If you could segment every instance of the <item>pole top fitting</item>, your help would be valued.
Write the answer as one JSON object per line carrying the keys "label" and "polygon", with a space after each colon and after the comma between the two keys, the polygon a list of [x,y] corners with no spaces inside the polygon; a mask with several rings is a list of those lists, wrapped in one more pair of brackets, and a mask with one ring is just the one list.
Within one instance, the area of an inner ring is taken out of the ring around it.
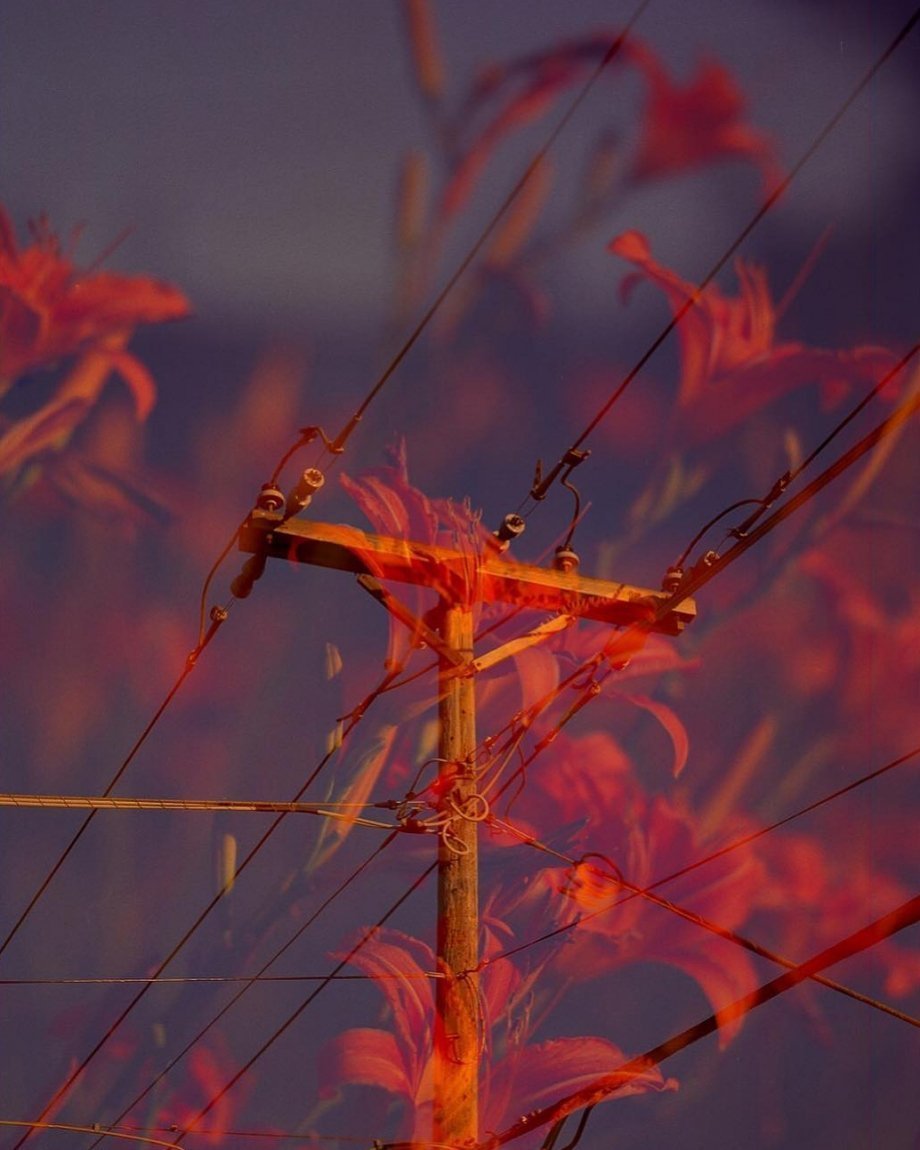
{"label": "pole top fitting", "polygon": [[493,533],[501,548],[503,550],[524,532],[526,525],[524,518],[514,512],[505,515],[499,528]]}
{"label": "pole top fitting", "polygon": [[325,480],[323,473],[318,468],[311,467],[304,470],[296,485],[289,495],[286,505],[286,516],[290,517],[305,509],[311,502],[314,494],[323,487]]}
{"label": "pole top fitting", "polygon": [[564,574],[573,573],[578,569],[580,562],[580,558],[577,553],[568,546],[563,545],[556,548],[553,561],[554,568]]}
{"label": "pole top fitting", "polygon": [[256,503],[257,509],[264,512],[278,512],[285,506],[285,497],[282,491],[273,483],[269,482],[262,485]]}

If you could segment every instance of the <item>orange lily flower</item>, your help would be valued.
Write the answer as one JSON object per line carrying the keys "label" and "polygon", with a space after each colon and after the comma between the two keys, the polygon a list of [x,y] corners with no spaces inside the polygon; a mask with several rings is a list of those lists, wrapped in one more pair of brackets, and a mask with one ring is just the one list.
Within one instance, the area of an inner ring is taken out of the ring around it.
{"label": "orange lily flower", "polygon": [[7,213],[0,207],[0,396],[23,373],[87,351],[103,351],[132,391],[138,418],[145,418],[156,399],[153,382],[139,363],[119,346],[138,324],[163,322],[188,315],[189,302],[178,289],[147,277],[97,273],[81,275],[61,249],[60,242],[43,218],[32,226],[32,244],[20,249]]}
{"label": "orange lily flower", "polygon": [[893,365],[896,357],[886,349],[867,345],[844,350],[815,349],[798,342],[778,342],[776,336],[777,313],[763,268],[738,260],[735,264],[741,295],[729,299],[714,283],[701,290],[653,260],[647,239],[635,230],[616,237],[607,248],[640,270],[624,280],[620,292],[626,299],[638,281],[646,278],[662,289],[675,316],[692,299],[695,303],[681,318],[677,330],[681,351],[681,380],[677,399],[681,431],[697,442],[722,434],[782,395],[804,384],[819,384],[827,398],[835,398],[855,383],[875,384]]}
{"label": "orange lily flower", "polygon": [[673,82],[658,59],[640,43],[632,43],[631,59],[644,73],[649,86],[642,122],[639,143],[630,174],[633,182],[671,176],[726,158],[744,158],[760,166],[765,187],[770,188],[778,179],[779,169],[771,139],[744,122],[745,100],[735,80],[721,64],[713,60],[703,62],[690,82],[683,86]]}
{"label": "orange lily flower", "polygon": [[[425,942],[385,928],[349,957],[349,963],[377,980],[390,1008],[392,1030],[364,1027],[348,1029],[326,1044],[318,1063],[320,1097],[329,1100],[339,1095],[345,1087],[376,1087],[401,1101],[403,1113],[400,1133],[419,1143],[430,1138],[433,1097],[433,1054],[434,1004],[433,983],[425,974],[436,969],[435,956]],[[589,1036],[562,1038],[532,1044],[527,1041],[522,977],[508,959],[499,959],[485,968],[479,986],[484,1044],[480,1083],[483,1129],[499,1129],[517,1116],[575,1092],[605,1070],[616,1071],[629,1057],[604,1037]],[[657,1067],[634,1072],[616,1097],[676,1089],[676,1081],[664,1079]]]}

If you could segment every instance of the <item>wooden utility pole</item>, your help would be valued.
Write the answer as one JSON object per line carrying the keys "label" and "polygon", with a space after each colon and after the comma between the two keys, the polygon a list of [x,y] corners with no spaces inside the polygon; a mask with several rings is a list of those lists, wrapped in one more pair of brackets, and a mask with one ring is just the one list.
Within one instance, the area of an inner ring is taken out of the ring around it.
{"label": "wooden utility pole", "polygon": [[478,1140],[478,1078],[481,1029],[477,980],[478,952],[478,842],[476,812],[468,807],[477,802],[475,771],[475,690],[473,674],[462,675],[463,664],[469,665],[473,656],[473,619],[471,607],[464,602],[441,605],[439,634],[446,647],[464,661],[459,668],[442,655],[439,678],[439,747],[442,814],[448,817],[459,812],[438,845],[437,961],[442,978],[436,981],[436,1006],[434,1040],[434,1082],[433,1141],[452,1145]]}
{"label": "wooden utility pole", "polygon": [[[438,851],[437,967],[444,977],[437,979],[433,1061],[433,1142],[458,1147],[479,1140],[478,1109],[479,1056],[483,1038],[476,970],[479,962],[477,823],[481,815],[476,776],[475,672],[520,649],[528,640],[514,640],[476,660],[473,649],[473,609],[477,603],[496,602],[556,615],[579,616],[621,626],[648,620],[651,608],[659,608],[671,598],[668,593],[582,577],[568,567],[547,569],[513,562],[488,541],[472,572],[469,552],[366,533],[353,527],[319,523],[291,517],[323,482],[320,472],[306,472],[296,493],[288,498],[268,485],[240,534],[240,549],[254,553],[233,586],[234,595],[246,596],[270,557],[352,572],[394,614],[439,654],[439,813],[443,819]],[[419,584],[437,591],[440,600],[435,628],[418,619],[376,580]],[[671,608],[652,629],[675,636],[695,617],[695,604],[689,598]]]}

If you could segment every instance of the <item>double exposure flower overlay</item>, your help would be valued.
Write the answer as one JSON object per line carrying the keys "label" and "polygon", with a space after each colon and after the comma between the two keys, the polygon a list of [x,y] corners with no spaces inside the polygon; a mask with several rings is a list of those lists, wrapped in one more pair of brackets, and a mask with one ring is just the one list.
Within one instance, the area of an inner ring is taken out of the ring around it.
{"label": "double exposure flower overlay", "polygon": [[[130,504],[128,483],[72,447],[75,435],[99,404],[108,379],[117,375],[130,390],[136,420],[143,423],[154,405],[157,390],[147,369],[126,348],[136,327],[180,318],[189,314],[189,303],[179,289],[148,277],[79,270],[44,216],[31,224],[29,244],[20,246],[7,213],[0,206],[0,402],[13,391],[35,389],[43,397],[30,406],[25,395],[26,414],[11,416],[0,405],[0,485],[7,492],[42,475],[68,499],[89,505]],[[53,378],[49,397],[46,377]]]}
{"label": "double exposure flower overlay", "polygon": [[[763,470],[771,482],[814,437],[795,421],[803,409],[835,418],[897,360],[870,332],[838,330],[812,341],[762,253],[739,259],[704,286],[649,219],[629,218],[638,197],[733,164],[743,195],[765,196],[781,177],[777,145],[750,119],[739,79],[711,56],[681,72],[643,38],[628,37],[596,86],[605,122],[577,140],[585,167],[560,173],[546,157],[423,336],[394,427],[369,418],[308,514],[463,555],[445,579],[393,585],[385,611],[338,573],[275,564],[221,636],[225,653],[192,678],[125,793],[317,800],[323,822],[286,814],[271,847],[250,867],[272,813],[213,811],[134,825],[98,818],[100,886],[70,905],[111,911],[102,928],[72,931],[67,970],[150,974],[196,914],[213,899],[216,910],[133,1019],[109,1032],[121,986],[59,1022],[46,1074],[54,1091],[92,1049],[93,1063],[65,1088],[61,1119],[119,1121],[168,1137],[190,1125],[189,1146],[291,1136],[318,1145],[432,1137],[436,969],[432,899],[407,901],[386,925],[368,926],[433,860],[442,828],[437,709],[436,592],[461,588],[475,615],[477,746],[474,759],[481,870],[478,969],[466,972],[480,1030],[481,1137],[576,1092],[709,1013],[718,1035],[674,1068],[644,1065],[625,1076],[603,1134],[612,1145],[719,1144],[735,1107],[762,1104],[762,1145],[783,1145],[785,1111],[820,1077],[865,1082],[865,1064],[831,989],[805,986],[770,1035],[726,1009],[786,964],[800,962],[910,894],[913,868],[910,785],[892,771],[858,820],[844,804],[767,834],[766,826],[914,745],[918,595],[903,585],[916,553],[915,466],[903,444],[872,456],[832,512],[764,542],[762,567],[733,568],[699,596],[700,617],[677,639],[475,601],[482,560],[505,561],[492,527],[512,464],[529,480],[536,456],[581,427],[624,376],[618,352],[560,340],[561,262],[576,244],[591,244],[604,280],[605,322],[647,344],[658,329],[634,318],[642,305],[679,320],[671,359],[633,387],[644,423],[624,404],[593,442],[594,461],[572,477],[581,497],[556,489],[506,557],[549,567],[555,545],[574,536],[583,574],[657,586],[674,550]],[[1,652],[35,790],[58,791],[99,788],[99,762],[148,718],[189,653],[188,599],[252,497],[252,475],[281,453],[301,420],[306,356],[270,347],[242,389],[185,426],[187,458],[159,480],[182,510],[151,563],[140,547],[119,567],[90,532],[68,551],[68,587],[12,556],[10,636]],[[82,270],[43,218],[23,241],[0,213],[0,484],[9,498],[27,490],[130,522],[158,511],[136,481],[139,431],[157,398],[154,380],[128,346],[135,329],[188,315],[184,294],[151,278]],[[611,33],[584,34],[486,66],[469,84],[451,83],[432,5],[407,0],[409,51],[429,147],[407,153],[398,179],[393,324],[419,315],[516,147],[526,153],[610,50]],[[855,967],[854,986],[910,1008],[920,969],[909,939],[878,946]],[[320,357],[312,408],[348,416],[350,399]],[[893,524],[913,530],[901,552],[879,545]],[[22,903],[22,870],[2,878],[10,905]],[[602,396],[593,395],[588,358],[601,356]],[[324,994],[301,1028],[298,1001]],[[167,573],[178,573],[184,593],[166,600]],[[740,463],[758,434],[771,451]],[[53,952],[37,965],[58,974]]]}

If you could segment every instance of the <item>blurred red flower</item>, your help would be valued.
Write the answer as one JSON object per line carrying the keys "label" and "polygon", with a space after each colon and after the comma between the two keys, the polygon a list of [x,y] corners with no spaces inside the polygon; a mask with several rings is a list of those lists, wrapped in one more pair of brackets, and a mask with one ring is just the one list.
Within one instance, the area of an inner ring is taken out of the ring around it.
{"label": "blurred red flower", "polygon": [[[696,816],[686,804],[659,795],[651,798],[637,779],[631,762],[610,734],[597,732],[576,738],[561,734],[540,762],[528,770],[527,786],[513,805],[513,833],[524,840],[549,841],[565,853],[580,856],[570,868],[546,867],[525,886],[503,890],[493,911],[498,918],[513,925],[516,939],[544,935],[548,924],[573,926],[553,963],[553,971],[580,983],[639,962],[662,962],[694,979],[716,1012],[750,990],[756,980],[748,952],[714,940],[706,930],[633,893],[636,887],[645,889],[695,862],[717,845],[700,832]],[[765,873],[757,855],[748,851],[723,856],[680,884],[677,899],[697,914],[727,930],[737,930],[748,918]],[[731,839],[750,828],[739,818],[720,828],[720,840]],[[739,1030],[737,1020],[724,1028],[719,1038],[723,1045]]]}
{"label": "blurred red flower", "polygon": [[[345,1086],[375,1086],[404,1100],[405,1124],[415,1142],[430,1138],[433,1097],[433,1042],[434,998],[429,972],[436,970],[435,955],[424,942],[386,928],[354,952],[348,960],[364,973],[374,977],[390,1008],[393,1031],[362,1027],[347,1030],[326,1044],[318,1063],[320,1097],[335,1098]],[[603,1038],[589,1036],[558,1039],[531,1045],[518,1014],[530,988],[508,959],[498,959],[486,967],[479,984],[479,999],[483,1014],[484,1055],[481,1066],[482,1129],[497,1130],[517,1116],[575,1092],[598,1075],[618,1069],[628,1059],[617,1046]],[[656,1067],[636,1072],[616,1097],[675,1088],[674,1080],[665,1080]]]}
{"label": "blurred red flower", "polygon": [[737,260],[736,268],[741,294],[730,299],[713,283],[701,291],[654,260],[646,237],[632,230],[615,237],[607,249],[640,269],[623,280],[620,291],[625,300],[640,280],[648,279],[662,289],[674,315],[687,309],[678,326],[682,366],[677,415],[682,433],[698,443],[728,431],[780,396],[803,385],[820,385],[826,399],[835,399],[857,382],[876,383],[895,362],[895,356],[885,348],[864,345],[846,350],[815,349],[798,342],[778,342],[776,336],[777,313],[763,268]]}
{"label": "blurred red flower", "polygon": [[672,81],[659,59],[643,45],[634,42],[631,47],[631,58],[644,74],[648,83],[648,94],[643,113],[639,143],[630,170],[631,180],[639,181],[676,175],[724,158],[740,158],[750,160],[761,169],[764,185],[768,189],[778,181],[780,173],[772,141],[744,121],[745,99],[732,75],[716,60],[703,61],[689,84],[680,85]]}
{"label": "blurred red flower", "polygon": [[20,250],[9,217],[0,206],[0,396],[22,373],[86,351],[104,351],[133,393],[138,418],[145,418],[152,406],[156,394],[150,377],[137,361],[110,340],[129,335],[138,324],[157,323],[182,317],[190,313],[187,299],[176,287],[142,276],[123,276],[106,273],[80,274],[63,251],[59,240],[43,217],[32,225],[32,244]]}

